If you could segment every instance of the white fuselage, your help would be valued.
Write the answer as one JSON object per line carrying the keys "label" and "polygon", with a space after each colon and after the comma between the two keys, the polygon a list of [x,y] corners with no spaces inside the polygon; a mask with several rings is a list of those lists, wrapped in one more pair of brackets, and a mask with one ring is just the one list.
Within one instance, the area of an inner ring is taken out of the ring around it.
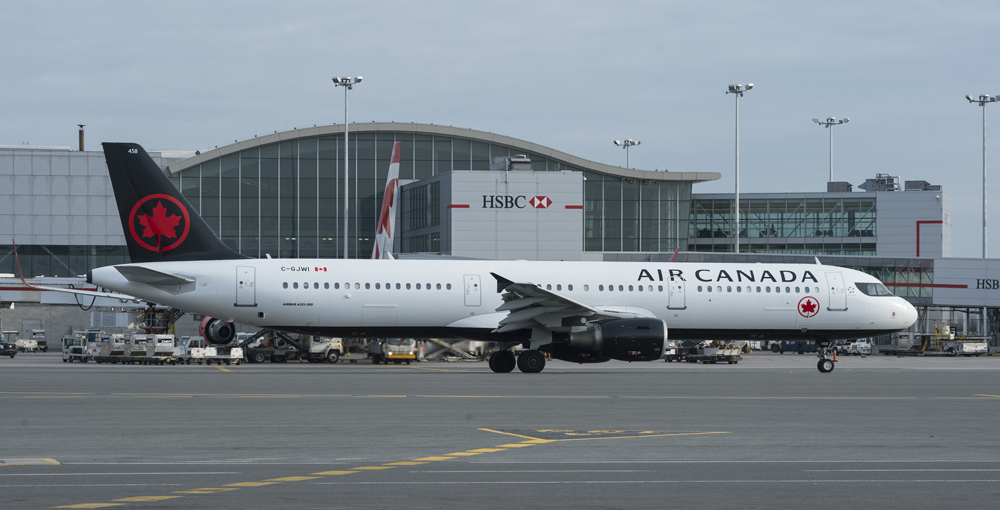
{"label": "white fuselage", "polygon": [[916,321],[916,311],[908,302],[896,296],[871,296],[862,292],[856,283],[878,283],[875,278],[854,270],[824,265],[602,262],[347,260],[324,259],[245,259],[233,260],[128,264],[194,280],[193,284],[159,287],[127,280],[113,265],[93,270],[91,283],[142,299],[253,326],[341,336],[390,336],[419,337],[448,335],[486,340],[508,312],[495,312],[502,302],[493,273],[517,283],[532,283],[561,296],[593,308],[660,318],[669,326],[671,339],[766,339],[831,337],[857,338],[906,329]]}

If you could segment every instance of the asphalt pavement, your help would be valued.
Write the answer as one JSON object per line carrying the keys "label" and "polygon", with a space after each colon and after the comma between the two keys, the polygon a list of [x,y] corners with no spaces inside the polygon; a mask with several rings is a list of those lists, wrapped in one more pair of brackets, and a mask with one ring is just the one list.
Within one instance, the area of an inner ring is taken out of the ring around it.
{"label": "asphalt pavement", "polygon": [[542,374],[493,374],[482,362],[418,363],[411,365],[296,363],[229,366],[152,366],[63,363],[59,353],[30,353],[0,359],[0,508],[651,508],[994,508],[1000,494],[1000,357],[944,358],[846,357],[832,374],[819,374],[812,355],[754,353],[735,366],[652,362],[575,365],[551,360]]}

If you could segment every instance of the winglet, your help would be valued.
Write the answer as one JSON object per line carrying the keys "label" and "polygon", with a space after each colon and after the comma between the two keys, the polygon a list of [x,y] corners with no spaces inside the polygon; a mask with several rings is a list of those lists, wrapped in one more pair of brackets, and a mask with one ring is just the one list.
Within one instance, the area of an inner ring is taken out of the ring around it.
{"label": "winglet", "polygon": [[497,281],[497,293],[503,292],[509,285],[515,283],[495,273],[490,273]]}
{"label": "winglet", "polygon": [[669,262],[675,262],[680,249],[680,247],[679,245],[676,249]]}
{"label": "winglet", "polygon": [[818,257],[814,257],[817,266],[818,265],[822,265]]}
{"label": "winglet", "polygon": [[22,268],[20,263],[19,258],[17,251],[16,241],[12,238],[13,252],[14,250],[16,264],[17,266],[19,275],[23,285],[33,289],[37,289],[37,287],[33,285],[27,283],[24,277]]}

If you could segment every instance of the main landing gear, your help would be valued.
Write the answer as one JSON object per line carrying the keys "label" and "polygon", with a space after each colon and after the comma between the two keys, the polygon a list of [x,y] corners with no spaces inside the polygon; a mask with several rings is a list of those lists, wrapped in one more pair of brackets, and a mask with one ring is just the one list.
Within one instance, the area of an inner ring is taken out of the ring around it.
{"label": "main landing gear", "polygon": [[522,351],[517,357],[512,351],[504,349],[491,354],[488,360],[489,366],[492,371],[498,373],[507,373],[512,372],[515,366],[522,372],[527,373],[539,373],[544,369],[546,361],[544,355],[540,352],[536,350],[528,350]]}
{"label": "main landing gear", "polygon": [[835,367],[836,357],[836,343],[831,339],[822,339],[816,341],[818,356],[819,360],[817,366],[818,370],[822,373],[829,373],[833,371]]}

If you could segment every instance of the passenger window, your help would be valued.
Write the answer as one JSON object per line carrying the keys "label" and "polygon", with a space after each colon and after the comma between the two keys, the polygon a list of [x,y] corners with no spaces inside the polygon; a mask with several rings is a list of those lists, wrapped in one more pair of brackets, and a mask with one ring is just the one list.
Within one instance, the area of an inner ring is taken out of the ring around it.
{"label": "passenger window", "polygon": [[589,284],[584,284],[583,289],[585,291],[589,291]]}
{"label": "passenger window", "polygon": [[728,293],[731,293],[732,292],[732,288],[731,286],[727,286],[727,288],[726,288]]}
{"label": "passenger window", "polygon": [[401,289],[401,285],[400,283],[396,283],[395,286],[396,290],[400,290]]}
{"label": "passenger window", "polygon": [[756,292],[759,293],[761,293],[761,287],[759,286],[756,287]]}
{"label": "passenger window", "polygon": [[370,283],[365,283],[365,288],[366,290],[370,290],[371,286]]}
{"label": "passenger window", "polygon": [[717,286],[717,292],[721,293],[722,292],[722,288],[721,286]]}
{"label": "passenger window", "polygon": [[663,286],[661,285],[658,286],[658,291],[661,292],[663,291]]}
{"label": "passenger window", "polygon": [[451,286],[452,287],[450,283],[446,284],[446,290],[451,290]]}
{"label": "passenger window", "polygon": [[360,283],[355,283],[355,289],[358,290],[360,289]]}
{"label": "passenger window", "polygon": [[804,288],[805,293],[809,293],[810,291],[810,286],[809,288],[808,286]]}
{"label": "passenger window", "polygon": [[789,287],[785,287],[785,291],[786,293],[790,293],[790,289]]}
{"label": "passenger window", "polygon": [[599,285],[599,291],[604,291],[604,287],[603,285]]}
{"label": "passenger window", "polygon": [[771,291],[770,285],[765,287],[766,293],[770,293]]}
{"label": "passenger window", "polygon": [[313,288],[318,290],[319,286],[318,282],[314,282],[313,284]]}
{"label": "passenger window", "polygon": [[294,289],[298,289],[298,282],[293,282],[293,287]]}
{"label": "passenger window", "polygon": [[303,289],[309,289],[310,286],[308,282],[303,282]]}
{"label": "passenger window", "polygon": [[288,284],[287,282],[283,282],[283,289],[287,289],[288,288]]}
{"label": "passenger window", "polygon": [[778,286],[775,287],[775,292],[778,293],[780,293],[781,292],[781,288]]}
{"label": "passenger window", "polygon": [[412,284],[408,283],[407,282],[405,286],[406,290],[410,290],[411,289],[411,285]]}
{"label": "passenger window", "polygon": [[633,291],[633,287],[634,286],[630,285],[629,284],[628,289],[630,292]]}
{"label": "passenger window", "polygon": [[432,288],[430,283],[426,283],[425,286],[426,290],[431,290]]}
{"label": "passenger window", "polygon": [[324,289],[327,290],[330,288],[330,284],[327,282],[325,282],[324,285]]}
{"label": "passenger window", "polygon": [[645,289],[643,287],[642,285],[638,285],[638,291],[641,292]]}
{"label": "passenger window", "polygon": [[339,282],[335,282],[334,284],[334,288],[339,290],[340,286]]}
{"label": "passenger window", "polygon": [[708,292],[712,292],[712,290],[713,290],[711,286],[707,286],[707,290]]}
{"label": "passenger window", "polygon": [[698,292],[702,292],[703,289],[702,286],[698,286],[697,288]]}
{"label": "passenger window", "polygon": [[572,284],[568,284],[567,286],[567,290],[569,291],[573,291],[573,286]]}
{"label": "passenger window", "polygon": [[376,282],[375,287],[376,290],[379,290],[380,288],[380,283]]}
{"label": "passenger window", "polygon": [[441,285],[442,284],[438,283],[436,285],[436,290],[441,290]]}
{"label": "passenger window", "polygon": [[421,288],[421,284],[419,283],[418,282],[415,286],[416,290],[420,290]]}
{"label": "passenger window", "polygon": [[800,293],[800,287],[795,287],[795,293]]}
{"label": "passenger window", "polygon": [[739,293],[743,292],[742,291],[742,287],[741,286],[737,286],[736,288],[736,292]]}
{"label": "passenger window", "polygon": [[619,285],[618,288],[619,291],[624,291],[624,287],[623,285]]}
{"label": "passenger window", "polygon": [[552,290],[552,288],[551,284],[547,284],[546,286],[546,290]]}
{"label": "passenger window", "polygon": [[562,288],[561,284],[557,284],[556,289],[557,291],[561,291],[562,289]]}

